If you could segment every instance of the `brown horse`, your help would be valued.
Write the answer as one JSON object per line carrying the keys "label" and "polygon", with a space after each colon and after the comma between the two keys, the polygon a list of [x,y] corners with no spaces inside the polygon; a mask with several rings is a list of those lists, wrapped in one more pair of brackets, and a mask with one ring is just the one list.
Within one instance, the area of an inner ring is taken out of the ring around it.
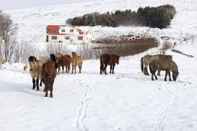
{"label": "brown horse", "polygon": [[58,68],[58,72],[60,72],[60,68],[61,66],[63,73],[64,71],[64,67],[66,67],[66,73],[69,73],[70,71],[70,65],[72,61],[72,59],[70,55],[68,55],[58,54],[56,58],[58,58],[56,60]]}
{"label": "brown horse", "polygon": [[171,81],[171,73],[172,71],[172,76],[174,81],[176,81],[179,74],[178,69],[178,67],[176,63],[172,60],[167,59],[165,60],[160,59],[158,60],[154,60],[149,63],[149,68],[152,75],[151,74],[151,79],[154,80],[154,77],[157,81],[157,77],[155,73],[157,70],[161,70],[165,71],[165,75],[164,80],[165,81],[167,80],[167,76],[169,77],[169,81]]}
{"label": "brown horse", "polygon": [[[150,63],[154,60],[167,60],[165,59],[170,60],[172,60],[172,56],[170,55],[163,55],[159,54],[157,55],[146,55],[141,58],[141,70],[145,75],[149,75],[148,71],[148,67]],[[158,75],[160,75],[160,70],[158,70]]]}
{"label": "brown horse", "polygon": [[45,94],[45,97],[48,97],[48,91],[50,91],[50,97],[53,97],[53,89],[54,81],[56,77],[56,69],[57,67],[55,55],[51,55],[51,59],[47,61],[47,62],[43,64],[42,69],[42,75],[41,73],[42,78],[42,82],[43,82],[45,86],[44,90]]}
{"label": "brown horse", "polygon": [[83,61],[80,55],[76,55],[78,54],[76,52],[72,52],[72,73],[76,73],[77,72],[76,69],[78,65],[79,73],[81,73]]}
{"label": "brown horse", "polygon": [[110,65],[110,74],[114,74],[114,69],[116,64],[119,64],[119,60],[120,56],[113,54],[102,54],[100,57],[100,74],[104,73],[107,74],[106,68],[107,70],[107,65]]}

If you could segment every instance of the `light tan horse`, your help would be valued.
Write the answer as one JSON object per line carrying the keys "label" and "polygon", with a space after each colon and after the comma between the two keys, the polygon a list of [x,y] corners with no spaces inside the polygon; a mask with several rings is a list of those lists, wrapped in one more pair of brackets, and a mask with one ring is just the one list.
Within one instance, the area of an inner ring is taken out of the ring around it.
{"label": "light tan horse", "polygon": [[[164,60],[168,59],[166,60],[172,60],[172,56],[170,55],[165,55],[159,54],[157,55],[145,55],[145,56],[141,58],[141,70],[145,75],[149,75],[148,71],[148,67],[150,63],[154,60],[160,60],[158,59]],[[158,75],[160,75],[160,70],[158,70]]]}
{"label": "light tan horse", "polygon": [[172,72],[172,76],[174,81],[176,81],[179,74],[178,69],[178,67],[176,63],[172,60],[167,59],[163,60],[165,59],[161,60],[163,59],[157,59],[159,60],[155,60],[151,61],[149,65],[150,71],[152,75],[151,74],[151,79],[154,80],[154,77],[157,81],[157,77],[155,73],[157,70],[161,70],[165,71],[165,75],[164,80],[165,81],[167,80],[167,76],[169,77],[169,81],[173,80],[172,79],[171,78],[171,74]]}
{"label": "light tan horse", "polygon": [[76,69],[77,70],[76,68],[78,67],[79,73],[81,73],[83,61],[80,55],[76,55],[78,54],[76,52],[72,52],[72,73],[77,73]]}
{"label": "light tan horse", "polygon": [[[32,78],[33,87],[32,88],[34,91],[35,87],[38,91],[39,89],[39,82],[41,82],[41,77],[42,67],[42,63],[39,61],[38,61],[36,57],[32,56],[31,55],[28,59],[29,65],[29,71]],[[25,64],[24,70],[26,70],[28,66],[26,65]]]}

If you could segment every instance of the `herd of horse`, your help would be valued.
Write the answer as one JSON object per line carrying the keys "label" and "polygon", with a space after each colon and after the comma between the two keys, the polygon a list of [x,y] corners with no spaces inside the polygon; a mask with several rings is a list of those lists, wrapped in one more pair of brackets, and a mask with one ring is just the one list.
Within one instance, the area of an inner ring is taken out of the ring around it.
{"label": "herd of horse", "polygon": [[[49,58],[45,57],[40,57],[39,59],[34,56],[29,56],[28,61],[28,63],[24,68],[25,71],[29,65],[29,71],[31,75],[32,79],[33,86],[32,90],[39,90],[39,86],[42,86],[42,82],[46,86],[44,87],[45,97],[48,97],[48,92],[50,92],[50,97],[53,97],[53,87],[54,81],[58,72],[62,71],[63,72],[69,73],[71,72],[72,74],[81,73],[82,71],[83,60],[82,57],[75,52],[72,52],[72,55],[58,53],[56,54],[50,54]],[[141,70],[145,75],[149,75],[149,71],[151,74],[151,78],[152,80],[159,79],[156,77],[160,75],[160,71],[165,71],[165,76],[164,80],[166,81],[167,80],[167,76],[169,77],[169,81],[171,81],[171,74],[174,81],[176,81],[177,78],[179,73],[177,64],[173,60],[171,55],[164,55],[158,54],[160,55],[146,55],[141,58]],[[110,68],[110,74],[114,74],[115,72],[114,71],[115,65],[119,64],[119,62],[120,56],[113,54],[109,54],[105,53],[100,55],[100,74],[107,74],[107,67],[109,64]]]}

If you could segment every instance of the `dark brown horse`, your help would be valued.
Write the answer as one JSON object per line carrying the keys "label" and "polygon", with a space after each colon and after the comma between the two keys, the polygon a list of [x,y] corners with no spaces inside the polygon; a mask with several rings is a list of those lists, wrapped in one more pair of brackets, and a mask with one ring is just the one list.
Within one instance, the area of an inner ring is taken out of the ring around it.
{"label": "dark brown horse", "polygon": [[43,82],[45,86],[44,90],[45,94],[45,97],[49,96],[48,95],[48,91],[50,91],[50,97],[53,97],[53,89],[54,81],[56,77],[56,69],[57,67],[55,55],[50,55],[50,60],[49,60],[45,63],[43,64],[42,69],[42,82]]}
{"label": "dark brown horse", "polygon": [[171,78],[171,74],[172,72],[172,76],[174,81],[176,81],[179,74],[178,69],[178,67],[176,63],[172,60],[167,59],[165,60],[160,59],[158,60],[152,60],[154,61],[150,62],[149,67],[150,71],[152,75],[151,74],[151,79],[154,80],[154,77],[157,81],[156,71],[161,70],[165,71],[165,74],[164,81],[167,81],[167,76],[169,77],[169,81],[173,80],[172,79]]}
{"label": "dark brown horse", "polygon": [[116,64],[119,64],[119,60],[120,56],[113,54],[102,54],[100,57],[100,74],[104,73],[107,74],[107,70],[106,72],[107,68],[107,65],[110,65],[110,74],[114,74],[114,69]]}
{"label": "dark brown horse", "polygon": [[57,63],[58,68],[58,72],[60,72],[60,68],[62,68],[63,73],[64,71],[65,66],[66,68],[66,73],[69,73],[70,71],[70,67],[72,60],[71,56],[69,55],[58,54],[57,57],[56,61]]}

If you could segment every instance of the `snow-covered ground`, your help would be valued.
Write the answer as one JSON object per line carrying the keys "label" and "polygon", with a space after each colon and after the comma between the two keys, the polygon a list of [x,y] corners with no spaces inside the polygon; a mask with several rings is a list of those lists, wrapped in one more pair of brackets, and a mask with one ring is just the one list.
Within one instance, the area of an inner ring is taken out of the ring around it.
{"label": "snow-covered ground", "polygon": [[[168,54],[172,54],[179,67],[180,74],[178,78],[177,82],[163,82],[163,76],[157,81],[151,81],[151,78],[142,74],[140,70],[140,57],[144,54],[141,54],[120,59],[120,63],[115,70],[117,74],[111,75],[99,75],[99,60],[89,60],[84,62],[83,70],[82,74],[73,75],[71,74],[59,74],[55,81],[54,90],[54,98],[45,98],[43,91],[37,92],[32,90],[31,77],[27,72],[22,71],[22,64],[16,64],[4,66],[0,73],[0,103],[1,107],[0,112],[0,130],[7,131],[13,130],[18,131],[41,131],[45,130],[50,131],[63,131],[67,130],[72,131],[125,131],[181,131],[197,131],[197,87],[197,80],[196,76],[197,72],[196,68],[197,64],[197,57],[191,58],[178,54],[173,54],[172,52],[168,52]],[[197,56],[195,53],[193,55]]]}
{"label": "snow-covered ground", "polygon": [[94,11],[100,11],[102,12],[110,10],[130,8],[136,9],[140,6],[154,6],[162,4],[173,4],[177,9],[177,14],[170,27],[167,29],[162,30],[143,27],[130,28],[120,27],[115,29],[98,27],[89,28],[95,32],[101,29],[105,32],[122,32],[130,30],[139,33],[144,32],[148,32],[153,35],[158,36],[167,35],[175,38],[179,42],[175,48],[189,54],[194,55],[193,59],[188,57],[168,51],[167,54],[171,54],[178,65],[180,74],[176,82],[164,82],[163,77],[156,81],[151,81],[150,77],[143,75],[140,70],[140,57],[147,53],[154,52],[152,50],[133,56],[120,59],[120,64],[115,68],[116,74],[112,75],[99,75],[99,60],[89,60],[84,62],[82,74],[73,75],[69,74],[59,74],[56,78],[54,86],[54,98],[45,98],[42,91],[37,92],[32,90],[31,78],[29,74],[23,71],[23,64],[6,64],[1,67],[0,72],[0,131],[41,131],[45,130],[50,131],[197,131],[197,69],[196,71],[197,63],[197,19],[195,19],[197,15],[197,1],[193,0],[128,0],[124,2],[120,0],[95,0],[97,1],[74,3],[68,3],[64,5],[56,5],[47,7],[7,11],[11,16],[19,24],[18,40],[28,42],[39,43],[45,41],[45,32],[47,24],[63,24],[67,18]]}

